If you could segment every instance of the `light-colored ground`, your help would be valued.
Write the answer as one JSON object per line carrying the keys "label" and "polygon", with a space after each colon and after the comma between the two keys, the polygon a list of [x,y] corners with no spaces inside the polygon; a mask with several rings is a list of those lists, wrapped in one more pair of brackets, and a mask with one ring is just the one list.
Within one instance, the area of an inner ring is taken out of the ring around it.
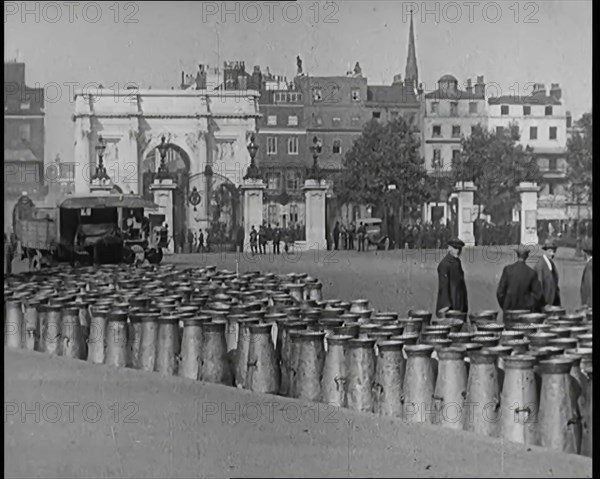
{"label": "light-colored ground", "polygon": [[[5,352],[5,477],[228,477],[303,476],[342,477],[591,477],[592,463],[590,459],[511,444],[462,432],[456,433],[432,426],[411,426],[395,420],[357,414],[274,396],[261,396],[230,388],[129,370],[120,370],[28,352]],[[325,298],[368,298],[376,309],[406,312],[411,306],[432,309],[437,282],[435,268],[443,252],[418,253],[411,256],[398,252],[347,253],[305,253],[299,258],[239,257],[239,271],[307,272],[323,281]],[[485,254],[479,249],[463,258],[472,309],[496,308],[495,289],[503,265],[514,260],[510,253],[495,260],[491,250]],[[578,293],[583,261],[557,259],[564,305],[571,309],[579,305]],[[235,271],[236,255],[176,256],[167,260],[185,267],[212,264]]]}

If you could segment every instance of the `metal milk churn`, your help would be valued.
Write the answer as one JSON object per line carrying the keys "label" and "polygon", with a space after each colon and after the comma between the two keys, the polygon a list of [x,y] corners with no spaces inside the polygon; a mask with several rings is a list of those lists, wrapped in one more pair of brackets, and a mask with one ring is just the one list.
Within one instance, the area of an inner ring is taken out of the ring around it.
{"label": "metal milk churn", "polygon": [[469,353],[470,364],[466,396],[463,411],[465,430],[492,437],[498,437],[499,433],[500,407],[500,389],[496,363],[497,355],[493,352],[486,350],[474,350]]}
{"label": "metal milk churn", "polygon": [[402,413],[402,406],[401,399],[406,363],[403,353],[404,342],[400,341],[388,340],[378,342],[377,347],[377,353],[375,373],[374,396],[374,412],[383,416],[400,417]]}
{"label": "metal milk churn", "polygon": [[464,360],[466,353],[464,349],[456,347],[446,347],[438,350],[438,372],[433,399],[435,412],[433,419],[434,424],[439,424],[443,427],[459,430],[463,430],[463,403],[466,397],[467,383],[467,366]]}
{"label": "metal milk churn", "polygon": [[20,299],[12,299],[12,298],[5,301],[5,343],[8,348],[17,349],[21,349],[22,339],[23,315],[23,301]]}
{"label": "metal milk churn", "polygon": [[230,385],[233,383],[233,377],[227,354],[227,348],[225,336],[225,330],[227,325],[226,321],[203,322],[202,326],[202,333],[203,341],[201,354],[202,360],[199,376],[200,381]]}
{"label": "metal milk churn", "polygon": [[202,323],[206,320],[202,317],[196,316],[184,320],[184,328],[182,337],[181,352],[181,360],[179,365],[178,374],[181,377],[196,380],[198,379],[201,358],[202,338]]}
{"label": "metal milk churn", "polygon": [[325,358],[325,352],[324,339],[325,333],[321,331],[305,331],[300,334],[300,352],[296,368],[295,391],[297,398],[312,401],[318,401],[320,396],[320,386]]}
{"label": "metal milk churn", "polygon": [[305,332],[306,326],[304,328],[300,329],[293,328],[288,331],[289,345],[289,366],[288,370],[289,374],[289,384],[288,395],[293,398],[297,398],[297,387],[298,369],[300,354],[301,354],[302,340],[301,334]]}
{"label": "metal milk churn", "polygon": [[21,345],[23,349],[34,351],[37,342],[38,320],[38,308],[41,303],[39,300],[34,297],[27,300],[25,304],[22,326]]}
{"label": "metal milk churn", "polygon": [[110,312],[108,308],[103,308],[92,306],[91,311],[89,334],[87,341],[87,347],[88,353],[87,360],[92,363],[97,364],[103,364],[105,360],[105,351],[106,347],[105,340],[105,336],[107,328],[107,321],[109,312]]}
{"label": "metal milk churn", "polygon": [[109,313],[107,320],[106,343],[105,364],[117,367],[125,367],[127,363],[127,343],[128,339],[127,320],[128,314],[124,311],[114,310]]}
{"label": "metal milk churn", "polygon": [[533,369],[536,361],[535,357],[528,355],[516,355],[504,357],[505,377],[501,397],[501,409],[500,432],[504,440],[530,445],[537,445],[536,426],[539,403],[536,388],[536,381]]}
{"label": "metal milk churn", "polygon": [[542,384],[540,398],[538,418],[538,431],[540,446],[563,452],[577,454],[580,448],[581,436],[581,419],[578,406],[570,390],[574,381],[570,374],[573,359],[565,357],[563,358],[556,358],[540,361],[539,365],[542,376]]}
{"label": "metal milk churn", "polygon": [[141,342],[142,320],[144,313],[135,307],[129,312],[128,355],[128,366],[134,369],[140,369],[140,356]]}
{"label": "metal milk churn", "polygon": [[246,314],[229,314],[227,317],[226,340],[228,353],[237,349],[239,341],[238,342],[239,332],[239,321],[247,318]]}
{"label": "metal milk churn", "polygon": [[584,370],[588,380],[586,394],[581,397],[585,399],[580,402],[580,408],[582,419],[582,436],[580,452],[583,456],[592,457],[592,419],[593,397],[592,390],[593,392],[592,383],[592,367],[591,365]]}
{"label": "metal milk churn", "polygon": [[366,311],[369,309],[369,303],[368,299],[357,299],[352,301],[351,300],[350,312],[353,313],[358,313]]}
{"label": "metal milk churn", "polygon": [[43,309],[46,313],[46,320],[41,324],[43,328],[40,337],[40,351],[55,355],[60,354],[61,320],[62,304],[47,304]]}
{"label": "metal milk churn", "polygon": [[328,344],[328,348],[323,369],[323,374],[321,382],[321,392],[320,401],[338,408],[346,407],[346,360],[347,342],[354,337],[350,335],[340,335],[334,334],[327,338]]}
{"label": "metal milk churn", "polygon": [[352,410],[362,412],[373,412],[374,406],[373,387],[375,379],[375,363],[376,361],[374,348],[376,340],[367,338],[357,338],[348,341],[348,347],[346,359],[346,379],[347,407]]}
{"label": "metal milk churn", "polygon": [[158,323],[158,330],[157,351],[155,371],[167,376],[173,376],[177,369],[177,356],[179,352],[179,315],[174,313],[163,313],[160,317]]}
{"label": "metal milk churn", "polygon": [[248,356],[248,362],[245,389],[260,393],[275,394],[279,392],[280,382],[280,372],[277,358],[275,352],[275,348],[271,336],[272,324],[253,324],[249,326],[250,334],[250,344]]}
{"label": "metal milk churn", "polygon": [[84,359],[82,328],[79,315],[79,309],[76,305],[76,303],[70,303],[65,305],[62,312],[61,341],[61,355],[67,357],[77,359]]}
{"label": "metal milk churn", "polygon": [[281,373],[280,388],[279,394],[286,397],[289,393],[291,384],[290,382],[292,373],[291,366],[291,345],[290,332],[292,329],[297,330],[302,330],[306,329],[306,323],[301,321],[286,321],[281,324],[281,348],[279,356],[280,358],[280,369]]}
{"label": "metal milk churn", "polygon": [[[408,313],[409,318],[417,318],[422,319],[422,324],[423,326],[427,326],[429,325],[431,321],[432,315],[433,314],[428,311],[424,310],[409,310]],[[406,332],[406,327],[405,330]]]}
{"label": "metal milk churn", "polygon": [[432,416],[434,413],[432,402],[436,378],[433,363],[431,356],[434,350],[434,346],[420,344],[422,345],[412,345],[403,347],[407,355],[406,369],[404,378],[403,391],[401,399],[403,406],[402,416],[404,421],[410,423],[431,423]]}
{"label": "metal milk churn", "polygon": [[141,369],[145,371],[155,371],[158,345],[158,335],[160,312],[157,310],[146,310],[141,320],[141,333],[140,356],[139,364]]}

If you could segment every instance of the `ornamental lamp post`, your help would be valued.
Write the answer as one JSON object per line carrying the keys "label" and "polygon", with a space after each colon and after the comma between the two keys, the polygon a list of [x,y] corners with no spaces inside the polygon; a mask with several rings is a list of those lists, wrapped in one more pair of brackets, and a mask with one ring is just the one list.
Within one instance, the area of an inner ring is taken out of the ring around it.
{"label": "ornamental lamp post", "polygon": [[103,163],[103,156],[106,149],[106,145],[104,140],[101,134],[98,139],[98,144],[94,147],[98,155],[98,164],[95,172],[91,179],[92,181],[96,180],[103,181],[110,180],[105,167]]}
{"label": "ornamental lamp post", "polygon": [[161,139],[161,143],[157,147],[160,157],[160,163],[157,174],[157,179],[165,179],[169,177],[169,173],[165,161],[166,155],[169,148],[168,144],[166,142],[166,137],[163,135]]}
{"label": "ornamental lamp post", "polygon": [[312,154],[313,158],[313,165],[309,170],[307,176],[308,179],[313,179],[319,181],[321,176],[320,171],[317,160],[318,160],[318,157],[322,150],[322,143],[320,139],[315,136],[313,138],[313,144],[309,148]]}
{"label": "ornamental lamp post", "polygon": [[247,146],[247,149],[250,155],[251,163],[247,170],[246,174],[243,178],[244,180],[248,179],[257,180],[263,179],[261,177],[259,168],[255,165],[255,158],[259,147],[256,143],[254,134],[252,134],[249,142]]}

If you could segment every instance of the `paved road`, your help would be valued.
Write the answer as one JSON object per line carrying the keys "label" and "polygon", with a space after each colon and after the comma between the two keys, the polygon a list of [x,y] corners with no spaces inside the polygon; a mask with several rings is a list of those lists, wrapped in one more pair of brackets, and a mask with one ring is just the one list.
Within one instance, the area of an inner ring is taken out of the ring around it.
{"label": "paved road", "polygon": [[592,461],[588,458],[551,452],[535,447],[530,448],[464,432],[455,433],[433,426],[403,424],[400,420],[385,419],[365,414],[357,414],[275,396],[257,395],[237,389],[126,369],[117,369],[25,351],[5,351],[5,386],[4,477],[34,478],[117,477],[285,477],[592,477]]}

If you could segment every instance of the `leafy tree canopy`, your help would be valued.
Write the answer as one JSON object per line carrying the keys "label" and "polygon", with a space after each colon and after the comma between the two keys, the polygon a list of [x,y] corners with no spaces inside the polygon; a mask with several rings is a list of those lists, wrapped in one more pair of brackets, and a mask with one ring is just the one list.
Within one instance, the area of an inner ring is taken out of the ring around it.
{"label": "leafy tree canopy", "polygon": [[592,204],[592,184],[593,180],[592,163],[592,140],[593,136],[592,125],[592,112],[584,114],[576,123],[577,128],[574,134],[567,142],[567,170],[569,179],[571,182],[571,191],[578,203],[585,202]]}

